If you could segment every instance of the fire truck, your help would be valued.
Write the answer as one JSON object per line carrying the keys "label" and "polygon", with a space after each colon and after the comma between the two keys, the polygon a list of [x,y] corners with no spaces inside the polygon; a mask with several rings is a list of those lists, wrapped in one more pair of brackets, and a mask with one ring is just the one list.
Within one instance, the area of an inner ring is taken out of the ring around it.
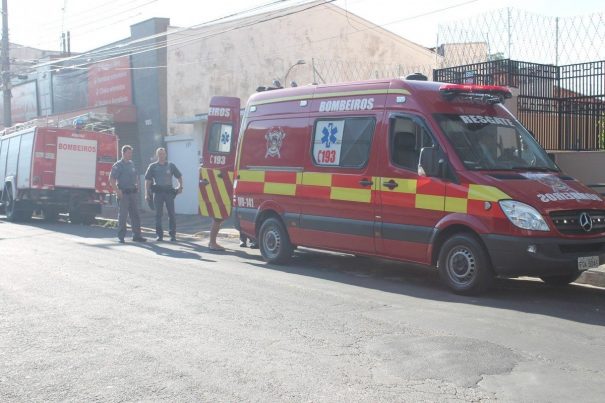
{"label": "fire truck", "polygon": [[36,120],[5,129],[0,134],[0,206],[9,221],[26,221],[35,213],[40,213],[47,220],[55,220],[63,213],[68,213],[70,222],[88,224],[94,222],[95,217],[100,211],[106,196],[111,193],[109,179],[112,164],[116,161],[118,153],[118,139],[109,123],[111,117],[89,114],[58,122],[54,125],[40,120]]}

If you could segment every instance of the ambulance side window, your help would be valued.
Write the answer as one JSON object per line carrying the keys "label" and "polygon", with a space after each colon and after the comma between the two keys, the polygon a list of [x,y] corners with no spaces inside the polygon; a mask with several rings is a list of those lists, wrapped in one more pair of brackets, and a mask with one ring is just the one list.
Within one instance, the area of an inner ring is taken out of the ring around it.
{"label": "ambulance side window", "polygon": [[375,119],[372,117],[349,117],[345,118],[325,119],[318,119],[315,123],[313,142],[313,159],[315,164],[321,166],[335,166],[356,168],[360,168],[366,165],[368,161],[371,147],[371,142],[375,127]]}
{"label": "ambulance side window", "polygon": [[208,142],[208,151],[211,152],[229,153],[231,150],[232,135],[233,127],[231,124],[219,123],[214,123],[211,128],[209,137]]}
{"label": "ambulance side window", "polygon": [[411,118],[398,117],[391,121],[390,136],[390,158],[392,163],[400,167],[411,170],[417,171],[419,162],[420,152],[423,147],[432,147],[434,144],[433,140],[424,127]]}

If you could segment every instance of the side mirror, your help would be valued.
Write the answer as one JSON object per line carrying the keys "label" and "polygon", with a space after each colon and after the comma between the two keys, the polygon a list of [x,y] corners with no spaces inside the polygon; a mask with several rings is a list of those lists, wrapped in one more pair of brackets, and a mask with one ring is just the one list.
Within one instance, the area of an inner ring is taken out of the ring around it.
{"label": "side mirror", "polygon": [[439,158],[439,154],[436,148],[432,147],[425,147],[421,149],[420,158],[418,168],[418,175],[421,176],[431,177],[440,176],[440,172],[443,161]]}

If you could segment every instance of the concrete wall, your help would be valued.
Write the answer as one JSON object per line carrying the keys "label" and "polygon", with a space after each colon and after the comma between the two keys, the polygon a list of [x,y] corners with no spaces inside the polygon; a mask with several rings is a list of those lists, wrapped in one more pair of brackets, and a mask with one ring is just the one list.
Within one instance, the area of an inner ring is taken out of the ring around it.
{"label": "concrete wall", "polygon": [[[605,151],[552,151],[555,157],[555,161],[564,172],[588,185],[600,183],[605,185]],[[597,189],[601,193],[605,193],[605,187],[601,187]]]}
{"label": "concrete wall", "polygon": [[362,61],[384,64],[398,63],[406,66],[435,65],[437,56],[425,48],[395,35],[335,6],[324,5],[276,19],[276,16],[291,13],[295,8],[254,17],[195,30],[175,31],[168,36],[168,130],[170,134],[192,134],[201,145],[201,134],[190,124],[170,124],[171,120],[207,112],[209,100],[212,94],[241,97],[243,106],[259,85],[271,85],[272,80],[277,79],[284,85],[284,77],[289,68],[302,58],[307,64],[292,67],[287,81],[295,80],[300,86],[314,82],[312,59]]}
{"label": "concrete wall", "polygon": [[[164,38],[158,37],[138,44],[138,46],[158,46],[154,50],[143,52],[134,52],[131,56],[133,91],[133,101],[137,108],[137,116],[138,136],[136,144],[132,144],[135,148],[133,159],[139,171],[143,173],[148,164],[154,160],[155,149],[163,145],[163,137],[166,133],[166,71],[162,68],[145,68],[151,66],[166,66],[166,48],[161,46]],[[163,18],[154,18],[131,26],[131,39],[138,39],[167,31],[169,19]]]}

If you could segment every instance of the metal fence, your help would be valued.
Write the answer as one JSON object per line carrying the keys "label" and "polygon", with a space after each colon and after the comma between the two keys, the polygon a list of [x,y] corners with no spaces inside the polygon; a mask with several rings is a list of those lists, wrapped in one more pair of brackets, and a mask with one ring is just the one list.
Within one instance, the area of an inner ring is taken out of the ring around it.
{"label": "metal fence", "polygon": [[471,18],[438,25],[438,35],[437,50],[443,58],[439,67],[447,67],[501,59],[516,59],[535,63],[561,65],[605,59],[605,13],[601,12],[588,15],[569,17],[549,17],[511,8],[507,8],[484,13]]}
{"label": "metal fence", "polygon": [[432,65],[427,65],[383,64],[353,60],[322,59],[312,58],[313,78],[314,82],[320,84],[327,83],[353,81],[359,81],[376,79],[404,77],[410,74],[419,72],[431,78],[434,66]]}
{"label": "metal fence", "polygon": [[605,150],[605,61],[601,61],[560,66],[531,63],[507,59],[434,70],[433,80],[454,83],[469,83],[491,85],[504,85],[515,88],[518,93],[516,100],[516,110],[518,119],[532,132],[537,140],[546,148],[552,150]]}

